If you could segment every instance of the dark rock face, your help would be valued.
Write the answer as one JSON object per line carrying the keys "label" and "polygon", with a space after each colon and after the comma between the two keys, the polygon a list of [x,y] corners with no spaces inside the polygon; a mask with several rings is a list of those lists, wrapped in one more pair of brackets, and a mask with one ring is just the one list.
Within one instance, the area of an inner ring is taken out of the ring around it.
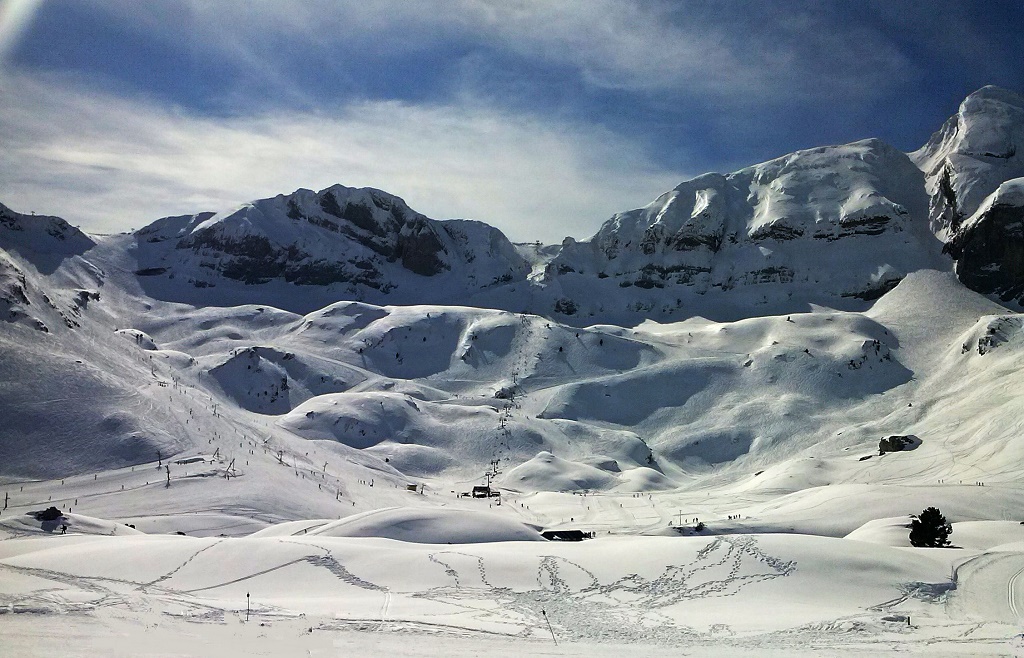
{"label": "dark rock face", "polygon": [[198,251],[205,249],[229,256],[220,266],[220,273],[227,278],[250,284],[260,284],[279,278],[291,283],[303,285],[327,285],[333,283],[359,283],[377,289],[385,287],[380,280],[380,274],[375,269],[361,267],[359,262],[344,263],[312,258],[295,245],[277,246],[264,236],[249,235],[235,239],[224,237],[213,228],[192,234],[178,243],[177,248]]}
{"label": "dark rock face", "polygon": [[422,218],[417,218],[404,226],[398,237],[397,251],[401,256],[401,264],[407,269],[417,274],[425,276],[433,276],[451,268],[441,256],[448,253],[436,231]]}
{"label": "dark rock face", "polygon": [[1024,303],[1024,207],[1015,205],[995,204],[976,219],[963,227],[946,246],[945,250],[956,260],[956,273],[961,282],[973,290],[985,294],[997,295],[1001,300]]}

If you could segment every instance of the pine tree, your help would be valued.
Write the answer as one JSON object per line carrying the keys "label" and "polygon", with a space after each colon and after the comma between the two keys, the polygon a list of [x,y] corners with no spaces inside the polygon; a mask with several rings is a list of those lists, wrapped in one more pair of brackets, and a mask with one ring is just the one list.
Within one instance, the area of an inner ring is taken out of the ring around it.
{"label": "pine tree", "polygon": [[948,538],[952,531],[951,526],[938,508],[928,507],[918,516],[913,516],[909,538],[913,547],[941,547],[948,546],[950,542]]}

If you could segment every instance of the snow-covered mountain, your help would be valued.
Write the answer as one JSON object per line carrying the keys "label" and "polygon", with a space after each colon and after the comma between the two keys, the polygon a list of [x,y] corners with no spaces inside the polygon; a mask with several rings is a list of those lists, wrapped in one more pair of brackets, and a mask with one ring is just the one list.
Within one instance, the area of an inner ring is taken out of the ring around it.
{"label": "snow-covered mountain", "polygon": [[949,118],[924,146],[909,156],[925,173],[930,200],[929,217],[932,230],[943,240],[950,238],[965,220],[977,211],[987,197],[1005,181],[1024,176],[1024,96],[993,86],[987,86],[971,94],[962,102],[956,115]]}
{"label": "snow-covered mountain", "polygon": [[[1018,95],[986,87],[965,100],[959,112],[919,151],[909,156],[876,139],[801,151],[726,175],[708,174],[683,183],[644,208],[617,214],[587,241],[565,240],[558,249],[512,245],[499,231],[479,222],[427,219],[390,193],[340,186],[262,199],[227,212],[163,218],[133,234],[90,238],[58,218],[28,216],[0,207],[0,297],[7,382],[33,370],[41,374],[31,387],[8,386],[4,407],[31,408],[32,400],[67,399],[67,415],[81,421],[48,429],[29,413],[8,424],[0,456],[11,472],[53,473],[24,454],[18,435],[67,451],[74,468],[128,462],[157,449],[172,452],[188,445],[172,408],[124,415],[110,399],[135,399],[139,377],[166,383],[189,378],[217,404],[257,418],[273,416],[290,436],[341,444],[408,474],[435,476],[501,459],[527,484],[557,466],[605,489],[636,480],[662,487],[674,468],[748,469],[770,465],[778,452],[813,445],[827,429],[799,410],[827,408],[840,418],[869,396],[907,383],[917,370],[899,358],[893,330],[870,316],[872,306],[916,271],[952,271],[965,286],[1010,303],[1021,300],[1024,278],[1021,179],[998,180],[1015,172],[1023,118]],[[937,226],[935,207],[951,190],[966,219]],[[687,324],[660,333],[624,329],[646,319]],[[506,401],[523,396],[530,413],[514,421]],[[991,194],[976,205],[970,198],[991,187]],[[935,234],[952,236],[945,249]],[[993,303],[986,313],[1010,312]]]}
{"label": "snow-covered mountain", "polygon": [[402,199],[375,189],[355,189],[337,185],[317,192],[301,189],[291,194],[260,200],[227,212],[164,218],[138,231],[138,274],[143,277],[174,278],[200,289],[239,283],[249,286],[283,282],[297,286],[329,287],[334,298],[385,299],[399,303],[451,303],[487,287],[525,279],[531,268],[500,231],[480,222],[465,220],[434,221],[409,208]]}
{"label": "snow-covered mountain", "polygon": [[[125,253],[145,295],[162,300],[227,306],[257,302],[304,314],[341,299],[381,304],[459,304],[541,314],[580,326],[595,323],[634,324],[648,318],[669,322],[711,312],[719,320],[769,313],[801,312],[813,304],[861,311],[914,270],[954,269],[962,282],[980,292],[1014,300],[1019,283],[1015,278],[1011,250],[979,256],[978,237],[992,221],[991,205],[983,202],[1005,181],[1024,175],[1024,161],[1016,154],[1024,129],[1024,101],[1012,92],[988,86],[971,95],[924,147],[908,155],[876,139],[801,151],[728,174],[707,174],[681,184],[646,206],[613,216],[589,240],[566,239],[559,247],[514,246],[495,228],[470,220],[432,220],[409,208],[400,198],[378,190],[334,186],[318,192],[304,190],[254,202],[226,212],[163,218],[130,236],[107,237],[101,248]],[[971,218],[969,235],[957,232]]]}
{"label": "snow-covered mountain", "polygon": [[567,239],[547,270],[548,280],[584,277],[603,280],[599,285],[665,290],[658,295],[674,297],[682,291],[702,293],[769,284],[785,284],[785,294],[818,301],[831,297],[873,300],[892,288],[909,272],[939,265],[939,244],[924,223],[928,203],[922,173],[906,155],[876,139],[851,144],[801,151],[727,175],[707,174],[682,184],[645,207],[614,216],[591,239],[581,242]]}

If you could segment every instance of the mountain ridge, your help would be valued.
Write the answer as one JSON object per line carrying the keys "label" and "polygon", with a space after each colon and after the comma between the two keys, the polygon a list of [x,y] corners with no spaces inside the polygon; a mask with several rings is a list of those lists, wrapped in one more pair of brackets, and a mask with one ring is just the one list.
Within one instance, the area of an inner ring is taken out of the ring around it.
{"label": "mountain ridge", "polygon": [[991,252],[1001,240],[978,240],[988,215],[965,222],[979,211],[1005,181],[1024,175],[1024,159],[1015,146],[1024,140],[1024,99],[1014,92],[987,86],[966,97],[955,114],[919,150],[905,154],[877,139],[802,150],[727,174],[709,173],[681,183],[645,207],[616,214],[586,240],[567,238],[556,248],[516,247],[497,228],[471,220],[432,220],[410,208],[400,197],[372,188],[329,187],[317,192],[301,189],[223,211],[159,219],[134,233],[124,246],[136,260],[135,270],[146,293],[162,299],[201,304],[204,294],[221,306],[255,300],[303,313],[340,298],[380,304],[454,303],[536,313],[575,324],[678,320],[698,311],[708,293],[734,308],[733,317],[754,302],[785,313],[818,304],[860,309],[918,269],[949,269],[973,289],[1016,304],[1023,281],[1014,251]]}

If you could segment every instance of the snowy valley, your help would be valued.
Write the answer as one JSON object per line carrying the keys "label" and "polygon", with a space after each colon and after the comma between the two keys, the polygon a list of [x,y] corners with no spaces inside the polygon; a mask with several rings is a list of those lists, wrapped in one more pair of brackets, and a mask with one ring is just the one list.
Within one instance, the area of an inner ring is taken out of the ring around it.
{"label": "snowy valley", "polygon": [[[616,214],[589,239],[553,245],[516,244],[482,221],[430,219],[386,191],[344,187],[297,191],[222,211],[164,218],[130,234],[86,235],[63,220],[0,208],[0,532],[0,636],[11,655],[45,650],[77,655],[54,636],[73,637],[81,655],[197,654],[378,653],[478,656],[480,649],[532,655],[686,652],[704,655],[876,655],[899,651],[940,655],[1024,653],[1024,607],[1024,373],[1024,97],[988,86],[974,93],[921,149],[908,155],[876,139],[800,151],[728,174],[707,174],[682,183],[645,207]],[[952,548],[912,548],[909,517],[938,506],[952,525]],[[594,533],[582,542],[548,541],[542,532]],[[53,506],[64,514],[48,521],[32,515]]]}

